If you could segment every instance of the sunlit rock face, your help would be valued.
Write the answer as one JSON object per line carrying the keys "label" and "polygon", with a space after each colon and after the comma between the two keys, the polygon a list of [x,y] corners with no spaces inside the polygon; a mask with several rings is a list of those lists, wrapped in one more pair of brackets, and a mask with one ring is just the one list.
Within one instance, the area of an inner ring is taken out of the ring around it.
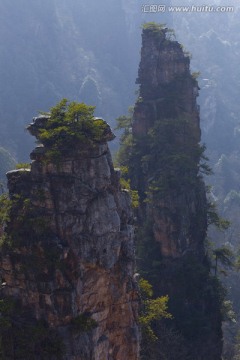
{"label": "sunlit rock face", "polygon": [[[133,234],[131,202],[128,192],[122,190],[119,183],[120,173],[114,170],[110,153],[106,141],[114,137],[109,128],[103,141],[87,147],[71,151],[56,164],[46,161],[45,149],[41,146],[36,148],[30,156],[33,160],[30,170],[17,170],[7,173],[10,197],[14,202],[6,231],[13,239],[12,247],[3,250],[1,257],[2,295],[2,299],[11,298],[18,303],[20,321],[25,324],[31,320],[34,326],[42,321],[48,330],[53,332],[62,346],[58,354],[52,350],[54,346],[58,349],[53,340],[49,345],[51,356],[46,352],[44,357],[38,357],[37,344],[33,345],[33,358],[91,360],[138,360],[139,336],[137,321],[138,296],[136,284],[133,278],[135,259]],[[37,126],[49,119],[37,118],[29,128],[30,132],[35,134]],[[14,344],[13,349],[9,349],[10,359],[14,350]]]}

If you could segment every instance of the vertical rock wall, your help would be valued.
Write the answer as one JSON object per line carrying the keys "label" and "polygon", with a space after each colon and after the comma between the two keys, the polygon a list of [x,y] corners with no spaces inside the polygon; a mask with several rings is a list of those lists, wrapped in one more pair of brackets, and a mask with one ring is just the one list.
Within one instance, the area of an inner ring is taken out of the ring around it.
{"label": "vertical rock wall", "polygon": [[[144,29],[142,37],[142,45],[141,60],[139,68],[139,76],[137,81],[140,85],[140,99],[136,104],[133,117],[133,137],[140,142],[155,125],[157,121],[162,122],[170,121],[170,126],[173,130],[171,135],[163,139],[159,139],[159,157],[161,153],[161,140],[163,149],[169,147],[169,152],[191,158],[193,164],[192,169],[186,169],[181,172],[180,165],[173,166],[173,171],[178,179],[176,184],[166,191],[160,200],[154,200],[155,207],[149,206],[147,210],[154,219],[154,229],[155,239],[161,244],[161,252],[163,256],[173,258],[181,256],[185,251],[192,250],[197,251],[199,256],[204,256],[204,242],[207,227],[205,187],[198,173],[198,157],[190,153],[191,149],[184,148],[184,144],[189,144],[193,149],[197,148],[201,135],[199,123],[199,110],[196,100],[198,93],[198,83],[191,75],[189,67],[190,63],[189,58],[178,42],[170,40],[166,29],[158,30]],[[146,191],[149,185],[149,178],[156,175],[160,170],[160,176],[164,173],[165,169],[164,165],[160,164],[161,168],[149,168],[145,171],[141,169],[145,180],[142,193]],[[192,187],[188,182],[180,181],[183,176],[196,180]],[[136,184],[136,188],[141,189],[142,185]],[[173,129],[174,125],[178,125],[178,129]],[[166,163],[168,160],[168,154],[166,154]],[[180,123],[184,119],[186,123]]]}
{"label": "vertical rock wall", "polygon": [[[135,260],[133,234],[131,202],[128,192],[121,190],[119,182],[119,172],[114,170],[110,153],[106,141],[113,137],[109,129],[108,136],[100,143],[71,151],[57,164],[46,161],[44,147],[38,147],[30,154],[33,160],[30,170],[15,170],[7,174],[11,203],[10,219],[6,231],[11,240],[11,245],[5,244],[2,250],[0,263],[2,283],[1,297],[4,301],[13,300],[17,307],[12,310],[10,327],[2,333],[2,341],[8,340],[10,344],[5,349],[8,359],[65,359],[88,360],[137,360],[139,345],[137,319],[138,295],[133,277]],[[39,336],[37,340],[30,340],[27,346],[23,344],[19,332],[28,330],[31,323],[32,332],[42,324],[49,339]],[[29,129],[33,135],[39,124],[49,119],[41,117],[35,118]],[[25,355],[20,354],[20,346]],[[22,323],[22,331],[18,326]],[[49,346],[44,346],[47,341]]]}
{"label": "vertical rock wall", "polygon": [[[175,328],[183,336],[188,355],[187,359],[196,360],[220,360],[222,344],[220,304],[220,297],[217,282],[210,274],[210,265],[205,253],[205,241],[207,229],[207,207],[206,190],[200,172],[201,154],[202,150],[199,144],[201,135],[199,123],[199,108],[196,101],[199,89],[196,79],[190,72],[190,59],[179,43],[173,40],[170,31],[150,23],[143,28],[141,58],[137,82],[140,86],[139,98],[134,109],[132,130],[133,136],[133,144],[132,157],[129,163],[132,186],[139,191],[141,202],[139,212],[139,231],[138,240],[141,249],[140,256],[140,268],[154,286],[157,295],[170,295],[169,310],[175,318],[169,326]],[[171,359],[178,360],[178,351]]]}

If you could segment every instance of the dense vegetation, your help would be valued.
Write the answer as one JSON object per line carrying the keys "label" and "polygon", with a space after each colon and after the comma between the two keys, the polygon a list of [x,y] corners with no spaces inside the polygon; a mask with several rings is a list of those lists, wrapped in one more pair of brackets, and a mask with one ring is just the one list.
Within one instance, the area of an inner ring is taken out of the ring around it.
{"label": "dense vegetation", "polygon": [[84,142],[101,141],[101,137],[106,127],[105,122],[101,119],[94,119],[94,106],[89,106],[83,103],[70,102],[66,99],[63,99],[55,106],[51,110],[49,114],[49,119],[46,124],[45,128],[40,129],[39,139],[45,146],[50,147],[55,146],[59,148],[68,147],[77,142],[77,144]]}
{"label": "dense vegetation", "polygon": [[46,156],[53,160],[59,161],[62,155],[73,151],[79,148],[83,149],[93,145],[97,142],[103,142],[107,133],[109,128],[107,124],[104,120],[94,117],[94,106],[89,106],[83,103],[70,102],[66,99],[62,99],[56,106],[52,107],[50,113],[47,113],[46,121],[37,130],[36,137],[45,147],[47,151]]}

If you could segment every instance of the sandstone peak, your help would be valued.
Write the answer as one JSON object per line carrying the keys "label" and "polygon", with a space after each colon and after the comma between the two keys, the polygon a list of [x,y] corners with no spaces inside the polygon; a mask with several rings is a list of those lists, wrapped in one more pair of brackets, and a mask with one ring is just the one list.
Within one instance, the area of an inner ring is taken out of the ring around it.
{"label": "sandstone peak", "polygon": [[[119,181],[119,173],[114,169],[107,143],[113,136],[109,125],[101,119],[93,117],[93,108],[63,103],[52,109],[51,115],[36,117],[27,129],[42,142],[32,153],[32,162],[30,171],[20,170],[7,173],[10,199],[9,220],[7,224],[5,240],[1,251],[0,268],[2,283],[1,297],[3,304],[13,303],[10,320],[7,313],[3,313],[3,318],[9,321],[10,327],[1,330],[4,357],[19,359],[18,354],[23,354],[24,359],[35,359],[100,360],[105,359],[138,360],[139,338],[137,320],[138,296],[136,283],[134,276],[135,264],[131,201],[128,193],[122,190]],[[38,332],[40,336],[29,336]]]}

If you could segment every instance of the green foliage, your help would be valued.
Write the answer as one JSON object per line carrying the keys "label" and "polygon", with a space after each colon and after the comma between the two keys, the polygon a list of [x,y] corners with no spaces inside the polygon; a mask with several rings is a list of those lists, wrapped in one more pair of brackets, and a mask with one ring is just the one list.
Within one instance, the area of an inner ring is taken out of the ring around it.
{"label": "green foliage", "polygon": [[131,204],[133,209],[134,209],[138,208],[139,204],[139,196],[137,191],[136,190],[132,190],[130,184],[130,179],[126,180],[123,178],[121,178],[120,181],[121,187],[124,189],[129,190],[130,195],[131,199]]}
{"label": "green foliage", "polygon": [[23,245],[23,241],[29,240],[29,222],[31,218],[30,214],[32,209],[29,198],[25,198],[17,194],[13,198],[9,200],[8,209],[7,207],[8,213],[8,221],[10,221],[14,213],[15,221],[11,225],[9,232],[7,226],[6,231],[6,237],[3,245],[9,247],[7,248],[12,248],[17,247]]}
{"label": "green foliage", "polygon": [[6,224],[9,220],[9,214],[11,207],[11,201],[8,196],[9,195],[5,193],[0,196],[0,227],[3,228],[7,225]]}
{"label": "green foliage", "polygon": [[139,322],[145,337],[149,338],[149,341],[154,341],[158,339],[154,332],[152,328],[153,322],[159,320],[163,318],[168,318],[169,320],[173,316],[167,312],[168,304],[168,300],[169,300],[168,296],[163,296],[153,299],[152,300],[153,293],[152,286],[148,281],[144,279],[140,279],[139,283],[140,291],[142,298],[142,303],[141,312],[139,318]]}
{"label": "green foliage", "polygon": [[103,119],[94,119],[94,111],[95,107],[84,104],[85,103],[70,102],[66,99],[62,99],[56,106],[51,108],[49,115],[50,116],[44,128],[40,128],[37,136],[39,140],[47,149],[47,157],[58,162],[63,154],[76,148],[76,146],[92,146],[97,142],[102,142],[104,134],[108,126]]}
{"label": "green foliage", "polygon": [[[124,165],[128,164],[128,160],[130,159],[133,146],[132,127],[132,123],[133,109],[129,107],[128,115],[126,116],[124,115],[116,119],[117,126],[116,126],[115,130],[119,130],[123,131],[120,138],[120,143],[121,145],[119,150],[117,154],[116,155],[116,162],[121,168],[123,173]],[[124,166],[127,168],[128,170],[128,166]],[[126,175],[125,172],[124,175]]]}
{"label": "green foliage", "polygon": [[31,165],[28,163],[20,163],[16,164],[16,169],[30,169]]}
{"label": "green foliage", "polygon": [[71,322],[72,329],[75,333],[92,331],[94,329],[98,326],[98,324],[95,320],[91,318],[90,314],[85,312],[86,313],[83,313],[74,318]]}
{"label": "green foliage", "polygon": [[[185,339],[187,344],[191,343],[198,342],[200,338],[205,342],[214,329],[217,323],[220,327],[221,318],[225,318],[224,307],[223,303],[226,299],[226,292],[217,278],[209,275],[210,265],[207,258],[202,262],[196,255],[188,253],[180,259],[172,261],[170,273],[166,266],[167,262],[162,260],[162,265],[154,268],[151,263],[145,264],[147,270],[151,273],[147,274],[147,278],[152,278],[155,290],[161,295],[162,285],[170,291],[174,288],[174,296],[169,297],[168,306],[168,311],[173,315],[173,322],[164,321],[168,329],[173,327],[179,334],[181,338]],[[161,342],[161,324],[154,324],[153,330],[160,329],[156,334]],[[144,349],[149,349],[148,344],[145,339],[143,343]],[[154,257],[147,253],[145,257]],[[157,356],[152,356],[151,359],[158,359]],[[161,263],[161,259],[158,252],[159,263]],[[163,348],[166,344],[162,338]],[[159,351],[154,347],[156,355]],[[186,359],[192,359],[192,356],[186,357]],[[220,307],[222,310],[222,315],[220,312]],[[146,243],[150,246],[152,244]]]}
{"label": "green foliage", "polygon": [[158,32],[163,30],[166,29],[166,24],[164,24],[153,22],[147,22],[143,24],[142,27],[143,30],[149,30]]}
{"label": "green foliage", "polygon": [[205,154],[206,149],[206,145],[204,144],[202,144],[197,146],[198,148],[199,162],[198,164],[199,168],[199,172],[204,175],[209,176],[213,174],[213,172],[211,168],[208,164],[209,159]]}
{"label": "green foliage", "polygon": [[200,71],[196,71],[198,72],[194,72],[191,74],[193,79],[195,80],[201,75]]}
{"label": "green foliage", "polygon": [[[165,45],[170,44],[171,44],[172,41],[175,40],[175,33],[174,29],[168,28],[167,29],[166,24],[164,24],[153,22],[146,22],[148,23],[144,23],[142,26],[143,31],[148,31],[156,37],[159,37],[159,40],[164,42]],[[139,99],[141,102],[140,98]]]}
{"label": "green foliage", "polygon": [[215,271],[215,276],[217,275],[218,269],[218,265],[219,261],[225,268],[232,268],[234,264],[233,259],[233,252],[228,247],[224,246],[221,247],[216,249],[215,248],[212,252],[213,256],[213,260],[215,261],[215,267],[214,265]]}
{"label": "green foliage", "polygon": [[121,170],[122,176],[120,179],[120,184],[122,188],[128,190],[131,198],[131,204],[133,209],[134,209],[138,208],[139,204],[139,198],[138,191],[136,190],[132,190],[131,188],[130,179],[126,178],[128,177],[128,168],[126,167],[121,167],[120,170]]}
{"label": "green foliage", "polygon": [[124,131],[128,131],[128,133],[132,125],[132,120],[133,110],[130,106],[129,110],[129,114],[128,116],[124,115],[117,118],[116,121],[117,125],[115,129],[116,130],[120,130],[124,129]]}
{"label": "green foliage", "polygon": [[234,323],[236,323],[236,315],[233,309],[233,305],[231,301],[229,300],[224,300],[222,303],[221,311],[223,319],[223,321],[230,321]]}
{"label": "green foliage", "polygon": [[[147,171],[150,176],[148,195],[152,194],[152,196],[160,198],[164,197],[169,193],[173,191],[179,193],[183,191],[183,188],[192,188],[198,185],[198,177],[200,173],[210,174],[210,169],[206,163],[207,159],[204,155],[205,147],[198,144],[192,135],[192,128],[188,118],[179,118],[177,119],[162,119],[156,122],[154,126],[148,131],[148,148],[147,155],[142,156],[141,162],[143,171]],[[151,195],[147,197],[151,200]]]}
{"label": "green foliage", "polygon": [[182,193],[183,188],[193,188],[198,186],[198,179],[202,174],[207,175],[211,174],[211,170],[207,163],[208,159],[204,154],[205,150],[205,145],[199,145],[192,134],[193,130],[190,119],[182,117],[176,118],[168,118],[157,121],[144,137],[133,139],[131,128],[132,124],[132,119],[131,114],[126,117],[122,117],[118,119],[118,128],[125,128],[121,138],[121,146],[116,158],[117,162],[120,167],[124,166],[128,168],[128,175],[124,177],[126,180],[131,179],[131,184],[139,183],[143,182],[147,174],[148,182],[148,186],[144,195],[141,191],[141,185],[138,185],[138,189],[133,186],[133,190],[139,191],[139,197],[150,203],[153,198],[162,198],[173,192]]}
{"label": "green foliage", "polygon": [[[149,108],[149,130],[140,132],[141,128],[136,126],[136,133],[132,135],[132,116],[121,119],[120,125],[124,130],[121,140],[121,148],[117,158],[120,166],[128,167],[128,177],[134,190],[138,190],[140,199],[139,224],[137,229],[138,265],[140,274],[152,283],[156,294],[161,295],[165,293],[175,294],[169,298],[162,298],[163,303],[157,305],[158,310],[166,303],[174,319],[172,322],[164,321],[169,327],[173,326],[185,340],[189,349],[189,343],[193,344],[205,340],[221,326],[221,318],[220,309],[225,299],[225,293],[218,279],[210,275],[211,266],[207,257],[193,253],[198,250],[187,251],[192,245],[201,248],[201,242],[206,234],[207,220],[207,206],[204,192],[203,175],[210,175],[212,171],[208,164],[208,159],[205,155],[205,146],[199,144],[199,132],[191,116],[187,115],[188,111],[182,98],[182,85],[185,80],[184,76],[177,77],[159,92],[159,99],[154,104],[154,111]],[[139,320],[143,328],[143,346],[157,335],[154,330],[159,328],[159,323],[152,319],[156,316],[154,303],[150,308],[147,293],[152,290],[143,283],[144,291],[142,295],[144,308]],[[168,241],[172,241],[178,251],[178,244],[183,241],[179,246],[183,254],[177,258],[172,259],[169,253],[169,258],[161,256],[161,244]],[[227,226],[227,222],[216,218],[209,208],[208,221],[217,222],[222,228]],[[159,235],[162,230],[162,237],[160,241],[156,241],[156,227]],[[146,29],[152,27],[156,33],[160,30],[154,25],[148,25]],[[188,81],[194,84],[194,73],[192,78],[188,76]],[[190,351],[186,359],[193,359]],[[147,213],[148,219],[143,218]],[[142,110],[141,103],[138,110]],[[157,113],[159,118],[155,119]]]}
{"label": "green foliage", "polygon": [[127,129],[126,129],[122,135],[120,140],[121,146],[117,154],[116,155],[116,160],[117,164],[121,167],[125,165],[129,166],[129,162],[132,157],[132,156],[134,149],[134,145],[132,133]]}
{"label": "green foliage", "polygon": [[235,347],[235,354],[233,360],[240,360],[240,330],[238,330],[238,332],[236,336]]}
{"label": "green foliage", "polygon": [[139,315],[139,322],[141,326],[142,330],[150,340],[154,341],[158,339],[151,327],[151,325],[154,321],[159,320],[163,318],[171,318],[171,316],[167,311],[167,303],[169,299],[168,296],[163,296],[155,299],[147,300],[144,303],[143,315]]}
{"label": "green foliage", "polygon": [[146,279],[140,278],[139,282],[139,286],[141,293],[142,298],[147,299],[147,298],[151,298],[153,295],[153,290],[152,286]]}
{"label": "green foliage", "polygon": [[224,321],[229,320],[230,313],[228,313],[231,309],[232,311],[231,303],[228,303],[227,296],[227,291],[226,287],[222,284],[221,280],[216,276],[210,276],[209,279],[208,283],[209,287],[207,290],[209,291],[210,290],[209,294],[211,295],[214,300],[215,304],[220,310],[221,317],[221,321]]}
{"label": "green foliage", "polygon": [[211,202],[208,202],[207,215],[208,226],[212,224],[216,226],[216,228],[222,231],[229,229],[230,223],[229,221],[225,219],[220,217],[218,213],[216,208],[216,204]]}
{"label": "green foliage", "polygon": [[239,251],[236,251],[234,266],[234,268],[238,271],[240,271],[240,249],[237,250]]}
{"label": "green foliage", "polygon": [[[22,195],[16,194],[10,200],[7,194],[0,195],[0,227],[2,230],[1,242],[1,246],[10,249],[18,248],[19,247],[33,244],[37,241],[45,238],[50,235],[49,231],[49,218],[45,215],[41,214],[37,208],[32,205],[30,198],[26,198]],[[7,226],[13,216],[14,220],[9,227]]]}

